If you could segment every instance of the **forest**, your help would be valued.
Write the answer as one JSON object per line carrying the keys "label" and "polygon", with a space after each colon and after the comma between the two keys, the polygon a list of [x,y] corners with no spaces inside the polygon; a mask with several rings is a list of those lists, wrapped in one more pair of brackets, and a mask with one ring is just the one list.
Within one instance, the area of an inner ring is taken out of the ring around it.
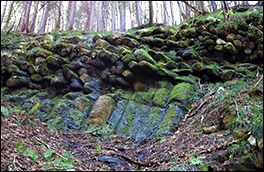
{"label": "forest", "polygon": [[1,171],[159,171],[263,171],[263,1],[1,1]]}
{"label": "forest", "polygon": [[[55,1],[1,1],[1,30],[22,32],[25,33],[42,33],[54,31],[63,31],[76,29],[80,30],[95,31],[99,32],[104,31],[123,31],[146,24],[157,23],[161,23],[167,25],[173,25],[178,24],[190,17],[217,11],[221,6],[221,1],[151,1],[88,1],[63,1],[59,2]],[[255,5],[258,1],[230,1],[224,3],[224,7],[228,10],[231,6],[244,5]]]}

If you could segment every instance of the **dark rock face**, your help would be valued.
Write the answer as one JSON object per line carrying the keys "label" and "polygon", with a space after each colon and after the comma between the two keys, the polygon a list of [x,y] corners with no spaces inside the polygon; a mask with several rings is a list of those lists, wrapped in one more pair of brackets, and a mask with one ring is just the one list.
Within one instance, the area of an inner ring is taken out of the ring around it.
{"label": "dark rock face", "polygon": [[[167,27],[157,23],[155,28],[151,28],[146,25],[141,26],[139,30],[132,33],[112,32],[105,35],[98,34],[91,38],[82,36],[61,37],[57,43],[53,35],[40,38],[38,42],[22,43],[10,54],[1,55],[1,59],[7,59],[11,56],[23,56],[24,60],[14,62],[14,66],[7,63],[1,63],[1,87],[7,86],[11,90],[29,88],[39,92],[44,91],[52,97],[40,96],[32,98],[35,93],[12,95],[9,100],[16,103],[24,102],[24,108],[29,109],[38,102],[42,102],[37,114],[42,120],[60,128],[80,129],[85,125],[96,101],[102,96],[108,93],[114,93],[107,104],[102,103],[98,105],[98,109],[103,108],[109,111],[106,115],[98,115],[96,110],[91,114],[101,124],[106,121],[113,125],[116,134],[127,137],[134,137],[140,140],[147,137],[169,134],[174,131],[173,127],[183,118],[183,107],[188,107],[192,101],[193,86],[197,85],[197,81],[208,82],[228,81],[237,78],[244,78],[251,79],[258,71],[263,72],[263,19],[259,17],[249,26],[250,20],[242,21],[241,17],[237,16],[231,19],[237,26],[229,25],[226,29],[221,18],[209,17],[204,20],[197,19],[174,27]],[[238,63],[250,63],[250,65],[234,65]],[[56,96],[60,96],[58,100],[50,100]],[[50,42],[51,46],[47,43],[47,38]]]}

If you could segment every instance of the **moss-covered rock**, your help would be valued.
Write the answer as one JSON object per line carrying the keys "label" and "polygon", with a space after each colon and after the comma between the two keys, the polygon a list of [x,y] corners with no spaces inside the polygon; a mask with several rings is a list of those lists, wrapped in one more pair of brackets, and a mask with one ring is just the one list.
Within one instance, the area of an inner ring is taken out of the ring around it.
{"label": "moss-covered rock", "polygon": [[51,55],[53,55],[53,53],[49,51],[42,48],[37,48],[33,53],[35,57],[41,57],[45,58]]}
{"label": "moss-covered rock", "polygon": [[170,103],[174,101],[180,102],[182,104],[186,106],[190,102],[192,95],[194,91],[190,84],[188,83],[183,83],[185,82],[181,83],[180,83],[173,87],[173,89],[171,90],[169,98],[167,103]]}
{"label": "moss-covered rock", "polygon": [[101,124],[110,117],[111,114],[113,110],[114,106],[114,101],[111,97],[104,95],[98,98],[93,107],[91,113],[90,113],[88,118],[87,121],[88,124],[96,124],[100,125]]}
{"label": "moss-covered rock", "polygon": [[155,93],[155,95],[153,99],[153,104],[156,106],[161,107],[165,107],[168,100],[169,96],[170,93],[168,89],[164,88],[162,88],[158,89]]}
{"label": "moss-covered rock", "polygon": [[27,86],[30,82],[28,78],[24,76],[13,76],[9,78],[6,83],[6,86],[11,88],[16,87]]}

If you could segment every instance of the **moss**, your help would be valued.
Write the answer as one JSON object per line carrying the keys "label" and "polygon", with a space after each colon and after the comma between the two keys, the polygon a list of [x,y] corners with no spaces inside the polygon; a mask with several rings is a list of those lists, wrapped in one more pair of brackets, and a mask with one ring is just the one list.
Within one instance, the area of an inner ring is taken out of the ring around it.
{"label": "moss", "polygon": [[160,107],[164,107],[166,106],[166,102],[168,101],[169,94],[169,90],[165,88],[161,88],[157,90],[153,99],[153,104],[156,106]]}
{"label": "moss", "polygon": [[156,62],[148,53],[144,52],[140,52],[137,56],[137,59],[140,61],[144,60],[152,64],[155,64]]}
{"label": "moss", "polygon": [[186,105],[190,105],[191,103],[191,101],[189,101],[191,98],[194,91],[190,84],[188,83],[183,83],[185,82],[181,83],[180,83],[175,86],[171,91],[168,102],[166,103],[169,103],[173,101],[177,101],[186,106]]}

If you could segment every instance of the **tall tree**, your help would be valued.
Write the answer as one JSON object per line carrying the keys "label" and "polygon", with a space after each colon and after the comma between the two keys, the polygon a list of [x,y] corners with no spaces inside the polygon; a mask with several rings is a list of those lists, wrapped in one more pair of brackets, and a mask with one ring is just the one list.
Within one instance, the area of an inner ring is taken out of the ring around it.
{"label": "tall tree", "polygon": [[[211,6],[213,10],[214,13],[218,12],[217,11],[217,6],[215,1],[209,1],[211,2]],[[235,0],[234,2],[236,2]]]}
{"label": "tall tree", "polygon": [[28,33],[29,18],[30,11],[31,7],[32,1],[28,1],[26,2],[26,6],[25,8],[23,22],[21,26],[22,26],[20,31],[23,32]]}
{"label": "tall tree", "polygon": [[4,28],[2,29],[5,30],[6,30],[10,21],[12,12],[13,10],[14,5],[14,1],[12,1],[10,5],[10,6],[7,18],[5,24]]}
{"label": "tall tree", "polygon": [[56,31],[59,31],[60,29],[61,13],[61,11],[62,1],[59,1],[58,13],[58,17],[56,21],[55,28]]}
{"label": "tall tree", "polygon": [[136,15],[138,26],[142,25],[141,24],[141,10],[140,1],[136,1]]}
{"label": "tall tree", "polygon": [[93,29],[93,22],[95,7],[95,1],[90,1],[91,5],[91,11],[90,20],[89,31],[92,31]]}
{"label": "tall tree", "polygon": [[122,26],[122,31],[125,31],[126,29],[126,1],[123,1],[122,4],[122,9],[123,13],[122,11],[123,15],[123,19]]}
{"label": "tall tree", "polygon": [[37,13],[39,1],[34,1],[34,10],[31,22],[30,27],[29,31],[30,30],[32,32],[34,32],[35,28],[36,19],[37,17]]}
{"label": "tall tree", "polygon": [[102,31],[102,1],[99,1],[98,8],[98,13],[97,28],[97,32],[98,32]]}
{"label": "tall tree", "polygon": [[52,1],[46,1],[46,2],[43,9],[43,13],[40,26],[39,31],[40,33],[44,33],[45,32],[46,24],[48,16],[48,14],[50,3]]}
{"label": "tall tree", "polygon": [[153,5],[152,1],[149,1],[149,24],[152,25],[153,25]]}
{"label": "tall tree", "polygon": [[170,1],[171,13],[172,21],[172,25],[176,24],[174,20],[174,14],[172,1]]}
{"label": "tall tree", "polygon": [[191,16],[189,15],[191,15],[189,6],[186,4],[185,3],[185,8],[186,16],[189,17]]}
{"label": "tall tree", "polygon": [[3,19],[5,15],[7,5],[8,1],[6,1],[3,11],[2,15],[1,16],[1,24],[2,26]]}
{"label": "tall tree", "polygon": [[66,29],[71,30],[73,29],[74,21],[74,17],[76,9],[76,5],[77,1],[69,1],[69,6],[71,6],[67,9],[70,9],[69,17],[67,21],[67,24],[68,28]]}
{"label": "tall tree", "polygon": [[202,12],[203,10],[203,15],[209,14],[208,13],[208,12],[205,6],[205,2],[203,1],[199,1],[201,2]]}
{"label": "tall tree", "polygon": [[177,5],[178,3],[180,18],[179,16],[180,20],[180,22],[181,24],[183,20],[182,19],[182,9],[181,5],[179,1],[177,1]]}
{"label": "tall tree", "polygon": [[116,29],[115,24],[115,15],[116,11],[115,13],[116,9],[115,11],[116,7],[116,1],[112,1],[112,31],[114,31]]}
{"label": "tall tree", "polygon": [[[131,27],[134,27],[134,22],[133,15],[134,13],[132,8],[133,8],[132,2],[130,2],[129,5],[129,12],[131,24]],[[131,8],[131,6],[132,6],[132,7]]]}
{"label": "tall tree", "polygon": [[163,9],[164,21],[163,22],[166,26],[168,23],[168,16],[167,9],[167,5],[166,1],[163,1]]}

